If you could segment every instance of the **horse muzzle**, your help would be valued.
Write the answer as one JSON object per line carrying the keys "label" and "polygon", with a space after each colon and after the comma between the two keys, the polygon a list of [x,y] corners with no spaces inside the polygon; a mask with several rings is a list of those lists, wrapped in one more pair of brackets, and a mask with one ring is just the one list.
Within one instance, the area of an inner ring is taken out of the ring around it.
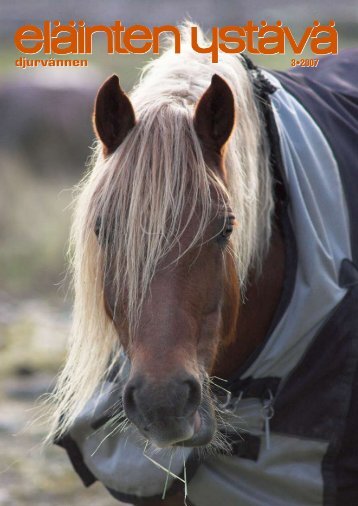
{"label": "horse muzzle", "polygon": [[143,375],[137,374],[130,378],[123,392],[123,403],[126,416],[138,429],[144,437],[159,447],[165,447],[184,444],[190,446],[189,442],[194,441],[205,429],[207,425],[201,412],[201,405],[202,399],[201,386],[198,380],[190,374],[183,373],[165,382],[155,381]]}

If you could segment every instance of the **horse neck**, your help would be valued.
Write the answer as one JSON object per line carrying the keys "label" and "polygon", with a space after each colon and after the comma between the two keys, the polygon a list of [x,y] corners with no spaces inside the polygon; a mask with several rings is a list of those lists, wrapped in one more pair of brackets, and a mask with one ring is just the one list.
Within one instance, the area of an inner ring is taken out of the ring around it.
{"label": "horse neck", "polygon": [[234,330],[234,334],[229,344],[224,344],[220,350],[213,371],[214,375],[223,378],[228,378],[237,371],[257,348],[261,345],[267,334],[280,300],[284,279],[285,254],[283,237],[279,226],[274,225],[268,252],[262,266],[261,273],[259,277],[255,271],[250,274],[244,301],[239,304],[239,310],[237,310],[238,300],[227,301],[227,314],[237,314],[236,324]]}

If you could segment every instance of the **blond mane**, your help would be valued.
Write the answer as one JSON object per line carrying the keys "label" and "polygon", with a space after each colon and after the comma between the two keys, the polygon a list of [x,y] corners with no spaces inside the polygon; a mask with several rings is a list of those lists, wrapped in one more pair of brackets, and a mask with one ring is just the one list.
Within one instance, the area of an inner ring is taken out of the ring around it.
{"label": "blond mane", "polygon": [[[272,185],[266,145],[250,79],[240,57],[220,53],[219,63],[213,64],[209,55],[196,53],[191,48],[189,23],[181,27],[182,41],[181,54],[174,54],[171,41],[163,55],[146,66],[139,82],[130,95],[138,122],[125,140],[111,156],[104,160],[99,147],[95,153],[93,164],[79,188],[71,237],[71,258],[75,296],[72,333],[67,361],[60,375],[53,398],[53,422],[49,437],[59,436],[66,432],[105,377],[120,353],[120,340],[110,319],[105,312],[103,300],[103,280],[107,271],[111,277],[118,301],[125,299],[125,317],[129,323],[129,328],[133,328],[158,263],[179,240],[187,223],[195,210],[200,209],[200,226],[189,248],[199,243],[210,218],[211,200],[209,187],[215,187],[224,204],[227,198],[239,224],[232,235],[232,251],[235,256],[239,280],[244,287],[249,269],[253,266],[259,267],[268,245],[271,233]],[[200,144],[193,127],[193,112],[196,104],[209,85],[214,72],[223,77],[234,92],[236,104],[236,126],[225,151],[225,162],[228,178],[227,189],[205,164]],[[93,230],[99,216],[102,224],[98,241]],[[191,194],[188,200],[187,188],[190,182]]]}

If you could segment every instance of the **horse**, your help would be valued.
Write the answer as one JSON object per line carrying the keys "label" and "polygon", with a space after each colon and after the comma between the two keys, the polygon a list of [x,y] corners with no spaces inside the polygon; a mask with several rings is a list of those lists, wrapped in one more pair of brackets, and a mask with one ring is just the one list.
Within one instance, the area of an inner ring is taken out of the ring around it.
{"label": "horse", "polygon": [[[220,54],[219,63],[212,64],[208,55],[195,53],[190,46],[190,26],[181,27],[183,45],[177,56],[171,47],[146,67],[140,81],[129,96],[121,89],[117,75],[108,78],[98,91],[92,120],[98,141],[90,168],[79,189],[72,231],[74,287],[75,293],[72,339],[67,361],[58,381],[51,437],[77,457],[71,459],[86,485],[99,478],[116,498],[137,504],[183,504],[183,492],[174,486],[163,503],[158,488],[150,477],[147,492],[139,484],[146,481],[138,456],[131,461],[140,468],[138,484],[122,491],[118,484],[123,474],[127,483],[135,473],[127,460],[114,451],[117,427],[130,427],[144,456],[143,442],[154,448],[156,458],[169,452],[183,452],[184,460],[174,473],[171,459],[165,484],[185,475],[185,495],[195,505],[238,504],[326,504],[327,497],[338,497],[341,505],[358,492],[349,480],[348,463],[353,461],[348,419],[355,414],[350,402],[356,390],[357,347],[347,345],[357,341],[357,319],[353,301],[357,302],[357,279],[349,220],[348,187],[338,168],[342,159],[335,157],[318,121],[299,102],[299,95],[285,74],[261,72],[243,55]],[[111,422],[109,433],[87,451],[84,424],[96,433]],[[106,470],[121,461],[121,471],[113,471],[108,482],[98,469],[101,450],[107,451]],[[189,464],[202,449],[204,455],[191,474]],[[93,423],[93,413],[98,412],[107,423]],[[101,407],[102,398],[111,399],[108,407]],[[335,473],[337,486],[326,480]],[[70,432],[80,418],[80,430]],[[104,385],[112,385],[107,396]],[[193,475],[187,490],[188,473]]]}

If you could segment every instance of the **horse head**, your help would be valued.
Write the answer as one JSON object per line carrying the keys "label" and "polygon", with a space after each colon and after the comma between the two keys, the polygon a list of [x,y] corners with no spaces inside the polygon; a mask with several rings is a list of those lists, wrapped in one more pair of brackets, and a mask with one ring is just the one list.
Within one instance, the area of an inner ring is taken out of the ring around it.
{"label": "horse head", "polygon": [[[95,100],[94,127],[101,144],[104,158],[108,158],[126,142],[120,155],[125,158],[127,150],[135,150],[138,154],[145,149],[152,150],[149,170],[152,176],[145,191],[157,191],[156,202],[137,193],[137,181],[132,179],[127,188],[127,204],[121,210],[123,216],[113,216],[119,211],[113,203],[109,206],[100,206],[96,232],[107,262],[104,278],[104,298],[106,311],[112,321],[131,364],[131,372],[123,393],[123,404],[126,415],[145,437],[160,447],[175,445],[201,446],[210,443],[215,432],[216,424],[209,379],[220,347],[233,338],[238,314],[240,292],[235,263],[230,246],[231,235],[236,224],[226,189],[225,146],[233,130],[235,121],[235,106],[233,94],[228,84],[219,75],[214,75],[209,86],[192,109],[192,115],[180,126],[189,130],[182,145],[167,139],[164,125],[157,146],[143,146],[141,136],[134,133],[138,124],[148,121],[160,123],[165,113],[160,107],[154,118],[145,115],[137,120],[134,106],[120,87],[117,76],[112,76],[101,87]],[[144,290],[139,311],[132,322],[126,313],[134,298],[130,276],[145,282],[143,287],[139,281],[138,290]],[[116,243],[114,229],[120,221],[124,230],[131,221],[130,237],[124,234],[116,240],[123,242],[130,240],[134,246],[131,252]],[[170,189],[156,180],[166,176],[161,171],[182,171],[183,183],[177,183],[182,176],[176,173],[172,183],[181,186],[177,195],[175,187]],[[192,166],[156,167],[162,156],[173,163],[179,158]],[[155,268],[148,276],[145,264],[155,248],[161,250],[155,263]],[[195,161],[200,156],[205,167],[205,184],[197,180]],[[130,259],[120,259],[122,267],[118,270],[117,255],[138,255],[136,248],[141,248],[141,260],[130,265]],[[168,196],[153,188],[155,183],[161,192],[171,192],[172,203],[167,204]],[[192,151],[194,156],[181,156],[180,150]],[[120,283],[119,275],[123,275],[123,287],[117,288],[115,279]],[[133,206],[131,200],[142,197],[143,201]],[[142,214],[134,217],[133,210],[140,208]],[[205,195],[194,195],[193,186],[196,192],[205,192]],[[151,222],[160,220],[160,226]],[[178,106],[177,115],[183,114]],[[160,150],[170,151],[169,156]],[[171,120],[176,121],[175,112]],[[184,135],[178,131],[174,135]],[[164,202],[162,210],[160,199]]]}

